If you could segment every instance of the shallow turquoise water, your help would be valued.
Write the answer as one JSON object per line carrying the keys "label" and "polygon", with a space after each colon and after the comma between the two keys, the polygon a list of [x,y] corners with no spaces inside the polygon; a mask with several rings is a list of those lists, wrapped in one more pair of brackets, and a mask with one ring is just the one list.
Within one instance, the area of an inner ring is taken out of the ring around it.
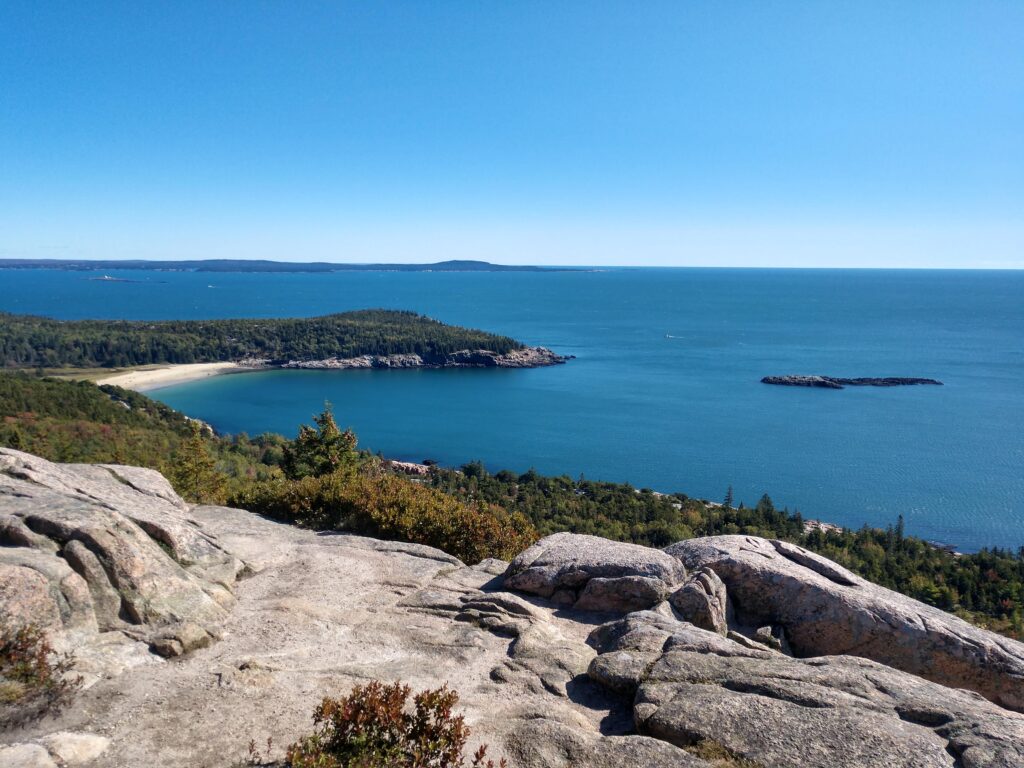
{"label": "shallow turquoise water", "polygon": [[[225,431],[293,431],[330,400],[342,422],[355,428],[363,445],[399,458],[457,464],[478,457],[491,467],[605,478],[720,500],[731,483],[737,498],[752,504],[766,490],[778,504],[845,525],[886,525],[903,513],[909,532],[967,549],[1024,544],[1024,272],[961,272],[647,269],[584,273],[374,273],[267,275],[130,272],[116,274],[139,282],[95,282],[80,272],[0,271],[0,309],[65,317],[142,318],[309,315],[367,307],[411,308],[448,322],[483,328],[578,356],[566,366],[522,371],[279,371],[229,376],[158,390],[152,395]],[[843,376],[918,376],[940,378],[946,386],[829,391],[771,387],[758,383],[761,375],[810,372]]]}

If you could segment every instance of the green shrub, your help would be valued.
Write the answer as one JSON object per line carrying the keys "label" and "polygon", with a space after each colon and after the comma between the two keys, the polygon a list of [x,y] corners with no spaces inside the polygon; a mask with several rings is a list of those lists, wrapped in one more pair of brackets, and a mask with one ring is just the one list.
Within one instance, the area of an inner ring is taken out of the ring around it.
{"label": "green shrub", "polygon": [[0,721],[0,727],[16,726],[58,711],[69,704],[82,681],[81,677],[71,677],[72,659],[68,654],[60,655],[54,651],[42,629],[32,624],[15,627],[6,617],[0,617]]}
{"label": "green shrub", "polygon": [[381,474],[377,477],[360,475],[347,487],[354,506],[351,521],[353,528],[381,538],[402,540],[437,547],[468,563],[475,563],[489,557],[511,559],[536,540],[537,534],[528,520],[520,514],[508,512],[497,506],[480,503],[464,503],[450,496],[395,475]]}
{"label": "green shrub", "polygon": [[226,478],[216,469],[216,461],[210,450],[199,423],[193,422],[191,426],[191,436],[180,445],[173,455],[165,473],[175,490],[186,500],[193,503],[212,504],[223,504],[226,498]]}
{"label": "green shrub", "polygon": [[[314,713],[315,733],[290,745],[285,764],[291,768],[457,768],[466,764],[463,752],[470,733],[462,715],[452,715],[459,695],[446,687],[416,693],[409,706],[410,688],[398,682],[388,685],[373,681],[364,686],[356,686],[349,695],[338,699],[324,698]],[[486,759],[486,746],[481,746],[468,765],[480,768],[494,768],[494,761]],[[507,766],[502,759],[498,765]]]}
{"label": "green shrub", "polygon": [[341,471],[321,477],[310,476],[296,480],[290,480],[280,477],[250,484],[229,498],[228,505],[245,509],[282,521],[319,530],[342,527],[344,521],[351,515],[351,505],[345,489],[354,477],[354,472]]}
{"label": "green shrub", "polygon": [[337,425],[329,403],[324,411],[313,419],[316,426],[300,425],[297,437],[289,443],[284,444],[282,468],[287,477],[294,480],[309,476],[320,477],[357,464],[358,456],[356,452],[357,438],[351,430],[342,431]]}
{"label": "green shrub", "polygon": [[531,544],[538,536],[526,517],[488,504],[464,503],[444,493],[370,467],[361,473],[347,469],[321,477],[306,477],[299,480],[280,479],[254,484],[231,499],[228,503],[280,520],[320,530],[341,529],[377,537],[427,545],[443,550],[470,564],[491,557],[510,559]]}

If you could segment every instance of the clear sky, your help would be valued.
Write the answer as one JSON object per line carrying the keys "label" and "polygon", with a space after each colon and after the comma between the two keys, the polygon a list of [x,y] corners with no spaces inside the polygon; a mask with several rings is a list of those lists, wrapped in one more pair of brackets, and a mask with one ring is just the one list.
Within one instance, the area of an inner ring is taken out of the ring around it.
{"label": "clear sky", "polygon": [[1024,2],[975,0],[672,2],[297,2],[61,2],[5,0],[0,8],[0,258],[268,258],[288,260],[401,261],[477,258],[506,263],[803,266],[1024,267]]}

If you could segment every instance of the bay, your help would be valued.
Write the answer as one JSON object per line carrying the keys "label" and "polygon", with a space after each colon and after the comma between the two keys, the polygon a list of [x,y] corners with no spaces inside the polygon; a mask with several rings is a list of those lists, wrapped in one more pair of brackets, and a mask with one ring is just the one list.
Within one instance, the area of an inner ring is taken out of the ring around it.
{"label": "bay", "polygon": [[[605,479],[719,500],[731,484],[736,499],[753,505],[762,493],[807,516],[855,527],[889,525],[902,513],[908,532],[967,550],[1024,543],[1024,272],[853,270],[621,269],[591,272],[262,274],[120,271],[107,273],[130,282],[90,280],[99,274],[50,270],[0,270],[0,310],[62,317],[139,319],[307,316],[370,307],[411,309],[447,322],[498,332],[578,357],[563,366],[534,370],[274,371],[221,377],[155,390],[149,394],[226,432],[293,432],[330,400],[341,422],[357,430],[362,445],[398,459],[435,459],[449,466],[480,458],[488,467]],[[846,376],[914,376],[940,379],[944,387],[850,388],[840,391],[771,387],[758,382],[763,375],[789,373]]]}

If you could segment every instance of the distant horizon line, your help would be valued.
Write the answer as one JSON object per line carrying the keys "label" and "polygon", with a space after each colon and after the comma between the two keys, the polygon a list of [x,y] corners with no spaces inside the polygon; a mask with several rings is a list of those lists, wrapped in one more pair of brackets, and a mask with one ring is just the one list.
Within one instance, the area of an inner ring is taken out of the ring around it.
{"label": "distant horizon line", "polygon": [[[228,265],[279,266],[284,269],[262,270],[267,272],[340,271],[385,271],[389,267],[399,268],[403,271],[431,271],[465,272],[498,271],[503,272],[543,272],[547,271],[570,272],[590,272],[606,270],[654,269],[759,270],[872,271],[956,271],[1013,272],[1024,271],[1024,265],[964,266],[868,266],[840,265],[820,266],[796,265],[630,264],[512,264],[492,262],[481,259],[452,259],[426,262],[380,261],[289,261],[277,259],[266,259],[189,257],[169,259],[105,258],[84,257],[74,258],[31,258],[0,256],[0,269],[50,269],[101,268],[104,264],[108,268],[166,271],[180,265],[185,270],[191,265],[220,265],[220,269],[203,271],[232,272]],[[449,267],[441,270],[431,270],[430,267]]]}

